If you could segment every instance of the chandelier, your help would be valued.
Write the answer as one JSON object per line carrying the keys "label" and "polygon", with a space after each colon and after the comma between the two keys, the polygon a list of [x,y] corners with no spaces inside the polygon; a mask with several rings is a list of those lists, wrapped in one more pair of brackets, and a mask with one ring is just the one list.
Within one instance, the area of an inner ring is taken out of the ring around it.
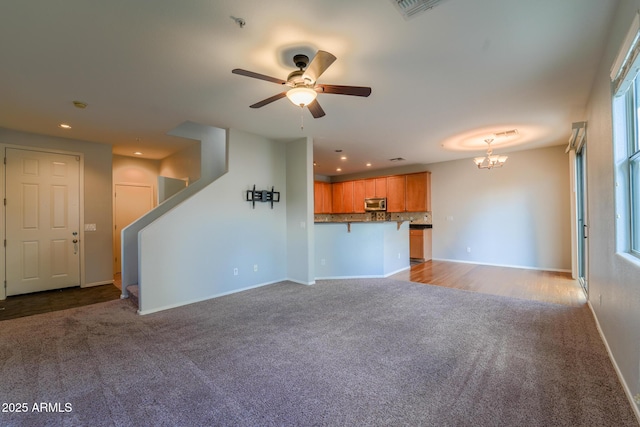
{"label": "chandelier", "polygon": [[507,160],[508,156],[504,156],[492,155],[492,151],[491,144],[493,142],[493,138],[488,138],[484,140],[487,143],[488,147],[486,156],[482,157],[477,157],[473,159],[474,163],[476,164],[479,169],[490,169],[495,168],[502,167]]}

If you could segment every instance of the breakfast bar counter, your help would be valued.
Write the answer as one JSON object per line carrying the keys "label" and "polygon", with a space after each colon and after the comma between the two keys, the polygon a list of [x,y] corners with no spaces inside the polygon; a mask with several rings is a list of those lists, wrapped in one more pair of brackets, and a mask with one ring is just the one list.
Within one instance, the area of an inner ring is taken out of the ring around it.
{"label": "breakfast bar counter", "polygon": [[383,221],[357,221],[348,223],[344,222],[315,222],[315,273],[316,279],[344,278],[364,278],[385,277],[410,268],[409,249],[409,222]]}

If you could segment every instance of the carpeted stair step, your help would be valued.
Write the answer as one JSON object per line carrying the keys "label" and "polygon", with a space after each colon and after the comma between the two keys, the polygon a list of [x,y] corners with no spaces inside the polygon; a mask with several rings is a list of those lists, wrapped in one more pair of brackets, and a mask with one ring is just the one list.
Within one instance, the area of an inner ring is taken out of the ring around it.
{"label": "carpeted stair step", "polygon": [[137,308],[139,304],[139,297],[138,299],[139,292],[139,288],[138,284],[127,285],[126,289],[129,295],[128,299],[133,303],[136,308]]}

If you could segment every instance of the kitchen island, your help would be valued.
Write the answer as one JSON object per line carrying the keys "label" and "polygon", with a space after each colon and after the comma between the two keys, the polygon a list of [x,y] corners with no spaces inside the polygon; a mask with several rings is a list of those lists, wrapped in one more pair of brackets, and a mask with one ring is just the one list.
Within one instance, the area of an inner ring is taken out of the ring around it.
{"label": "kitchen island", "polygon": [[383,221],[360,221],[356,222],[315,222],[315,273],[316,279],[346,278],[382,278],[410,268],[409,247],[409,222]]}

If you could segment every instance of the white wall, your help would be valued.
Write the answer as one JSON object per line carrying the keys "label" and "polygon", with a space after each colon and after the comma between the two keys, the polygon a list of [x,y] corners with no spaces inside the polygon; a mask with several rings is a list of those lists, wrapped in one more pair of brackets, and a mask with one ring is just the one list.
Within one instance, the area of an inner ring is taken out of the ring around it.
{"label": "white wall", "polygon": [[157,198],[157,179],[160,168],[160,160],[155,160],[116,155],[113,155],[112,163],[113,177],[113,185],[122,184],[138,184],[147,185],[151,187],[153,195],[153,203],[154,207],[158,203]]}
{"label": "white wall", "polygon": [[631,394],[640,393],[640,261],[616,252],[615,193],[611,105],[612,98],[609,73],[615,57],[636,13],[640,8],[640,0],[625,0],[620,2],[605,54],[601,62],[589,102],[587,133],[587,167],[589,234],[589,300],[619,370]]}
{"label": "white wall", "polygon": [[509,159],[503,168],[489,170],[479,170],[470,159],[431,164],[427,167],[432,173],[433,258],[440,259],[549,270],[571,271],[570,196],[568,157],[564,152],[564,146],[547,148],[509,153]]}
{"label": "white wall", "polygon": [[[186,121],[167,133],[170,135],[200,141],[201,153],[200,159],[201,163],[201,175],[199,180],[143,216],[122,230],[122,248],[121,252],[122,268],[122,290],[123,298],[127,296],[127,286],[133,284],[140,284],[139,275],[139,238],[138,233],[145,227],[193,195],[227,172],[227,134],[225,130],[188,121]],[[143,289],[139,288],[140,301],[142,298]]]}
{"label": "white wall", "polygon": [[303,284],[315,284],[314,259],[314,249],[313,241],[314,237],[313,177],[312,171],[313,157],[313,144],[311,138],[289,142],[286,149],[286,184],[287,248],[287,279]]}
{"label": "white wall", "polygon": [[177,152],[165,158],[160,161],[160,175],[180,179],[188,178],[188,182],[192,183],[200,179],[201,173],[201,144],[198,142],[184,149]]}
{"label": "white wall", "polygon": [[[286,184],[286,144],[272,141],[262,137],[231,129],[228,135],[228,172],[206,187],[140,231],[140,312],[143,314],[287,279],[287,193],[284,189]],[[255,209],[245,199],[246,192],[255,185],[260,190],[274,188],[281,191],[281,201],[271,209],[269,203],[257,203]],[[232,273],[238,268],[238,276]]]}

